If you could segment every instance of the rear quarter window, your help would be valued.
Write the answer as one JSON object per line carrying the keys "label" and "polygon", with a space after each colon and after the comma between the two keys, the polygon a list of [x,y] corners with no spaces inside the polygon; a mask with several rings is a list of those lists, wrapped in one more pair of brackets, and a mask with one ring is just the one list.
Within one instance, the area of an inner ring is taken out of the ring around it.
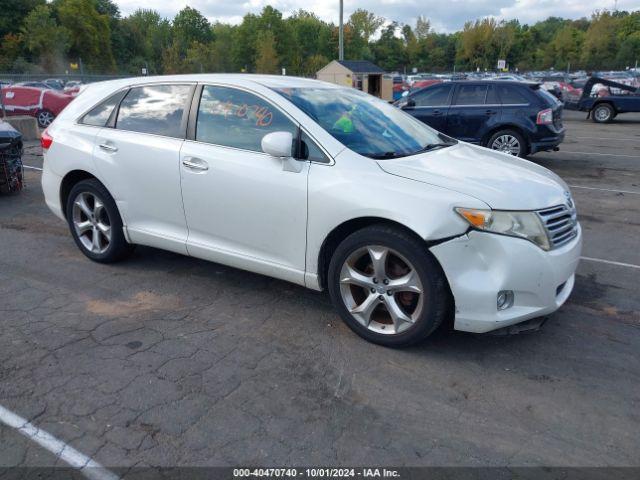
{"label": "rear quarter window", "polygon": [[107,123],[114,109],[120,102],[127,92],[125,89],[111,96],[92,109],[81,118],[79,124],[104,127]]}
{"label": "rear quarter window", "polygon": [[524,92],[522,87],[515,86],[511,85],[497,85],[496,87],[500,100],[503,105],[515,105],[528,104],[530,103],[530,99],[526,92]]}

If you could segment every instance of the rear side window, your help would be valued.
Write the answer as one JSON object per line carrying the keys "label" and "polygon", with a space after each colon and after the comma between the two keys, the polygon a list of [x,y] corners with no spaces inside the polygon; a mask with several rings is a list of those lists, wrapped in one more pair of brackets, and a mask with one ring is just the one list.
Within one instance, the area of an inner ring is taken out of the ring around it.
{"label": "rear side window", "polygon": [[261,141],[266,134],[278,131],[288,131],[295,138],[297,134],[297,126],[275,107],[261,98],[251,93],[233,88],[212,86],[205,86],[202,91],[196,126],[196,140],[202,142],[248,150],[262,152]]}
{"label": "rear side window", "polygon": [[188,85],[156,85],[150,86],[135,87],[130,90],[120,105],[116,125],[116,129],[180,138],[184,138],[183,123],[184,114],[189,102],[192,87]]}
{"label": "rear side window", "polygon": [[526,104],[530,103],[525,93],[521,92],[521,88],[509,85],[497,85],[496,87],[502,104]]}
{"label": "rear side window", "polygon": [[487,85],[466,85],[460,84],[458,88],[455,103],[455,105],[484,105],[487,94]]}
{"label": "rear side window", "polygon": [[415,106],[444,106],[449,105],[449,94],[453,86],[449,85],[441,86],[427,88],[422,91],[417,93],[411,97],[415,102]]}
{"label": "rear side window", "polygon": [[92,109],[81,118],[80,123],[85,125],[105,127],[114,109],[119,103],[127,92],[126,90],[116,93]]}

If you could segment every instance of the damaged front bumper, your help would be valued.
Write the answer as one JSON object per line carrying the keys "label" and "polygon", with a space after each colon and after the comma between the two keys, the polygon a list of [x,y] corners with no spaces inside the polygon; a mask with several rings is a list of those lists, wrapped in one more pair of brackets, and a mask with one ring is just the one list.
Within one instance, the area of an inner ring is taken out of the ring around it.
{"label": "damaged front bumper", "polygon": [[[430,250],[441,264],[449,283],[455,302],[455,329],[468,332],[483,333],[506,327],[547,315],[558,309],[568,298],[574,286],[575,274],[582,248],[582,231],[578,225],[578,234],[569,244],[546,252],[528,240],[478,231],[471,231],[464,235],[434,246]],[[513,291],[513,302],[508,308],[498,310],[497,297],[500,291]]]}

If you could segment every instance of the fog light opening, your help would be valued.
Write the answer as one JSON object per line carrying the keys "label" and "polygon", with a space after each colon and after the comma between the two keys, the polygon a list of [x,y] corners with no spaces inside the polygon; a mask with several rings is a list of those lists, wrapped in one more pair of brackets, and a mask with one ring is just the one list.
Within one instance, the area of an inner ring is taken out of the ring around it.
{"label": "fog light opening", "polygon": [[497,310],[504,310],[509,308],[513,306],[514,300],[514,292],[510,290],[504,290],[497,293]]}

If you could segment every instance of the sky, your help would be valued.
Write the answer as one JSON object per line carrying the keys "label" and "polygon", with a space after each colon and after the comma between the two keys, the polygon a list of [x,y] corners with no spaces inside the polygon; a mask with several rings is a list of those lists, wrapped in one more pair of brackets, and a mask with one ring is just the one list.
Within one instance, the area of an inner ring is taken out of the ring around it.
{"label": "sky", "polygon": [[[430,19],[433,28],[439,32],[453,32],[461,29],[466,21],[486,17],[494,17],[498,19],[517,19],[522,23],[533,23],[551,16],[575,19],[585,16],[589,17],[594,10],[608,9],[613,10],[616,6],[616,0],[597,0],[593,2],[585,0],[393,0],[344,0],[345,20],[351,12],[359,8],[364,8],[380,16],[406,24],[415,25],[416,18],[421,14]],[[212,22],[218,21],[235,24],[240,23],[245,13],[259,13],[263,7],[270,5],[287,15],[301,8],[314,12],[322,19],[337,24],[338,20],[339,0],[175,0],[171,1],[143,0],[114,0],[119,6],[123,15],[127,15],[139,8],[154,9],[167,18],[173,18],[178,11],[187,5],[198,10]],[[617,9],[622,10],[640,10],[640,0],[617,0]]]}

